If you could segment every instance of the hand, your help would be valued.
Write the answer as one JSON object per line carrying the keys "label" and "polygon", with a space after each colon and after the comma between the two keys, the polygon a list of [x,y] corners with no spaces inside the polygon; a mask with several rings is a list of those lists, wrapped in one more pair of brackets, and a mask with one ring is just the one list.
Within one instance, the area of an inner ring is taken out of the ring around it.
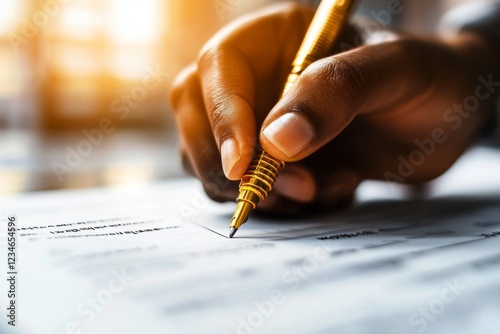
{"label": "hand", "polygon": [[[221,177],[222,169],[229,180],[239,180],[250,163],[257,141],[270,154],[289,163],[276,182],[273,192],[259,205],[260,209],[288,213],[314,206],[335,208],[350,201],[358,184],[365,179],[390,179],[411,183],[427,181],[443,173],[458,157],[472,140],[485,114],[486,106],[483,102],[471,112],[453,109],[455,104],[462,104],[467,97],[476,94],[477,76],[488,69],[490,50],[480,38],[474,35],[461,35],[448,39],[406,37],[364,46],[323,59],[311,65],[301,76],[290,92],[279,101],[280,94],[294,58],[313,15],[310,9],[293,5],[272,8],[244,18],[223,29],[204,46],[197,62],[180,74],[172,89],[171,100],[181,136],[181,150],[185,168],[201,180],[208,195],[218,201],[235,200],[238,182],[226,182]],[[347,29],[342,38],[352,43],[352,30]],[[410,164],[401,168],[402,160]]]}

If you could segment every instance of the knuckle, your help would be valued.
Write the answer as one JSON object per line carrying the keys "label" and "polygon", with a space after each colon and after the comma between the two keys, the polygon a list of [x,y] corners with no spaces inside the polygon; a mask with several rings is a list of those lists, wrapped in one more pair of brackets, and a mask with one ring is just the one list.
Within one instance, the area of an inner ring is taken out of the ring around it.
{"label": "knuckle", "polygon": [[312,109],[325,110],[335,110],[335,113],[322,113],[318,112],[310,113],[310,117],[320,117],[312,121],[316,124],[318,131],[330,131],[328,124],[334,124],[341,117],[346,120],[351,118],[360,110],[366,95],[366,76],[358,70],[351,60],[344,57],[331,57],[316,62],[309,66],[302,76],[306,79],[306,85],[313,88],[308,88],[316,97],[317,106],[308,106]]}
{"label": "knuckle", "polygon": [[238,97],[233,94],[229,94],[225,92],[223,87],[218,87],[212,91],[210,98],[206,102],[206,109],[212,132],[217,143],[221,143],[225,139],[231,136],[236,121],[235,117],[236,117],[234,106]]}
{"label": "knuckle", "polygon": [[200,69],[204,68],[209,64],[217,62],[218,59],[220,59],[221,55],[226,47],[224,42],[218,39],[214,38],[208,42],[204,46],[198,55],[197,64]]}
{"label": "knuckle", "polygon": [[210,109],[210,120],[213,132],[216,139],[223,139],[228,132],[227,120],[228,118],[226,104],[221,99],[215,98],[212,102],[213,104]]}
{"label": "knuckle", "polygon": [[339,92],[338,96],[348,96],[350,101],[359,101],[357,97],[362,96],[366,90],[366,78],[364,74],[360,72],[355,64],[346,57],[336,57],[328,61],[324,61],[322,70],[317,74],[321,80],[323,80],[328,83],[329,88],[333,88]]}

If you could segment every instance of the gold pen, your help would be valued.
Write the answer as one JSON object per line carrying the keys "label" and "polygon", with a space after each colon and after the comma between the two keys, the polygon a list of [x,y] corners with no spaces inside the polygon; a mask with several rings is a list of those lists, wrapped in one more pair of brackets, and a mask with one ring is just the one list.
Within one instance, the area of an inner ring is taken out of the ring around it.
{"label": "gold pen", "polygon": [[[322,0],[309,27],[299,50],[292,64],[292,69],[283,90],[282,97],[286,94],[294,84],[302,72],[315,61],[327,56],[333,44],[339,35],[354,6],[355,0]],[[237,199],[237,207],[230,222],[229,231],[229,238],[233,237],[242,224],[246,222],[251,212],[270,192],[279,173],[284,168],[285,163],[274,158],[264,151],[256,155],[242,179],[240,183],[239,195]]]}

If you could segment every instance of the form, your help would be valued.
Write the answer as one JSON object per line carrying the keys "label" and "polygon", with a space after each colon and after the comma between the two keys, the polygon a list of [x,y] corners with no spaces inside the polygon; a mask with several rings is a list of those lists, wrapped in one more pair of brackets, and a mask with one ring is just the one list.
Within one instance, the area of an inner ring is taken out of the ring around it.
{"label": "form", "polygon": [[[500,333],[500,166],[500,152],[477,147],[467,153],[450,171],[431,185],[430,194],[423,198],[410,198],[404,195],[406,187],[378,182],[367,182],[360,187],[356,204],[349,210],[341,213],[275,220],[252,216],[233,239],[227,239],[228,222],[236,204],[217,204],[207,199],[197,180],[183,179],[144,186],[31,193],[15,197],[0,197],[0,249],[4,277],[0,281],[1,333],[67,334],[72,333],[244,333]],[[15,264],[8,263],[9,237],[15,237]],[[8,226],[15,226],[15,234],[9,234]],[[16,296],[8,295],[13,288]]]}

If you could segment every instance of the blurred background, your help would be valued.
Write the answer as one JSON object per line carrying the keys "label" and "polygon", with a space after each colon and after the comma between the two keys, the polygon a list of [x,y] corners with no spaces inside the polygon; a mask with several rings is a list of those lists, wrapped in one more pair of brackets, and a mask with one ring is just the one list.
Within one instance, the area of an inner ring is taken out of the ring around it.
{"label": "blurred background", "polygon": [[[167,98],[170,83],[181,69],[195,59],[198,51],[205,41],[222,26],[242,14],[279,1],[267,0],[0,0],[0,194],[11,194],[25,191],[118,184],[133,184],[174,177],[183,176],[177,152],[177,137]],[[400,0],[404,10],[391,18],[391,23],[413,31],[432,31],[442,12],[462,1],[444,0]],[[358,13],[374,20],[374,14],[387,8],[387,0],[360,1]],[[295,1],[316,7],[318,0]]]}

